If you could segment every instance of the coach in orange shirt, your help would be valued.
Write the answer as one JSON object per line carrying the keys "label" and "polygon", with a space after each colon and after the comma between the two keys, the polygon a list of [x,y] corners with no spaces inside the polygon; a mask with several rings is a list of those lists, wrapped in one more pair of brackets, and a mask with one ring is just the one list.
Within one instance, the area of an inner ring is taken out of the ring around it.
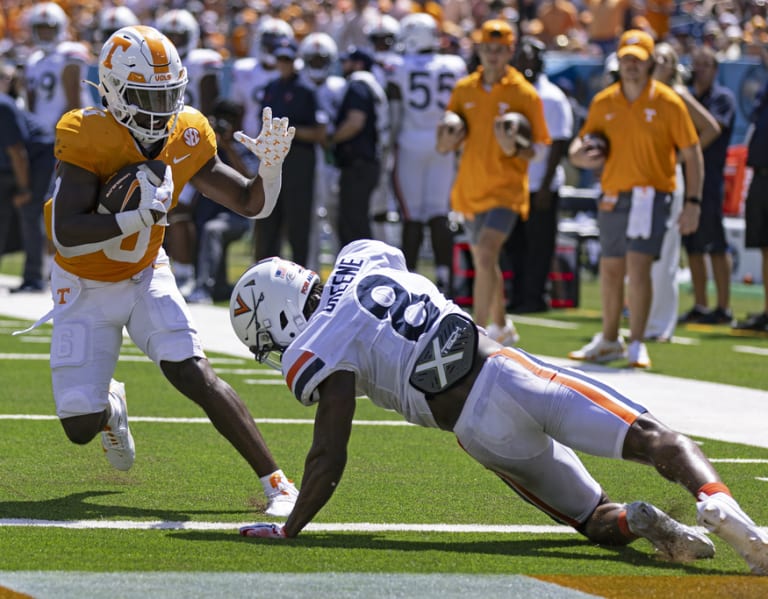
{"label": "coach in orange shirt", "polygon": [[[456,151],[463,142],[463,150],[451,196],[452,210],[464,215],[469,236],[475,271],[473,302],[475,322],[487,329],[490,336],[503,344],[514,344],[518,337],[512,323],[506,320],[502,278],[498,262],[502,246],[519,218],[526,219],[529,211],[528,176],[528,162],[544,155],[542,150],[550,141],[541,101],[535,89],[522,74],[508,64],[514,53],[515,36],[508,22],[496,19],[487,21],[481,27],[477,49],[481,65],[475,72],[457,82],[447,107],[448,113],[457,113],[465,125],[461,127],[452,126],[446,118],[437,127],[437,150],[442,153]],[[505,128],[502,118],[506,113],[522,113],[531,124],[531,145],[525,148],[517,144],[516,131]]]}
{"label": "coach in orange shirt", "polygon": [[[664,84],[652,79],[654,42],[650,35],[640,30],[629,30],[621,36],[618,52],[620,80],[597,94],[592,101],[587,118],[577,138],[571,144],[569,156],[575,167],[591,169],[603,166],[601,179],[602,195],[598,215],[601,251],[600,267],[603,327],[590,343],[569,355],[572,359],[606,362],[627,356],[630,366],[648,368],[651,364],[643,339],[652,297],[651,268],[653,261],[659,257],[676,183],[675,173],[676,153],[680,153],[684,166],[686,182],[686,199],[677,224],[682,235],[694,232],[698,228],[703,176],[703,157],[696,130],[684,103],[676,92]],[[628,292],[630,343],[627,349],[618,333],[624,299],[624,275],[628,275]],[[608,154],[596,151],[591,143],[585,143],[585,135],[602,133],[608,140]]]}

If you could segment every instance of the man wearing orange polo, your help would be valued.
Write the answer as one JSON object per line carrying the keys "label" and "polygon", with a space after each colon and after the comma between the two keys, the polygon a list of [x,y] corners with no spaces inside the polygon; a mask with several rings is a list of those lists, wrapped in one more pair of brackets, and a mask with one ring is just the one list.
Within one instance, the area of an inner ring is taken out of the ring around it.
{"label": "man wearing orange polo", "polygon": [[[648,368],[651,364],[643,339],[652,297],[651,265],[659,256],[670,210],[671,195],[675,188],[676,152],[680,153],[684,165],[686,188],[685,206],[676,224],[684,236],[698,228],[703,178],[703,158],[695,127],[680,96],[666,85],[652,79],[654,41],[650,35],[640,30],[629,30],[621,36],[618,53],[620,81],[599,92],[593,99],[584,125],[569,149],[569,157],[576,167],[590,169],[603,167],[601,178],[602,195],[598,215],[601,252],[600,274],[603,321],[602,330],[584,347],[569,354],[569,358],[597,362],[607,362],[627,357],[630,366]],[[619,327],[624,301],[624,282],[627,274],[630,335],[628,348],[619,334]],[[608,152],[601,152],[585,136],[598,133],[608,139]]]}
{"label": "man wearing orange polo", "polygon": [[[506,319],[502,276],[499,266],[500,251],[519,218],[526,219],[529,211],[528,176],[528,162],[544,155],[542,149],[550,143],[541,100],[535,89],[522,74],[508,64],[514,53],[515,36],[507,21],[494,19],[485,22],[478,33],[479,41],[477,49],[481,65],[475,72],[457,82],[447,107],[447,116],[456,113],[464,125],[456,126],[446,117],[437,128],[437,152],[456,151],[463,142],[463,150],[451,196],[452,209],[464,216],[474,264],[473,306],[475,322],[486,328],[490,336],[503,344],[515,344],[518,338],[514,325]],[[531,125],[531,145],[525,148],[517,143],[517,131],[506,127],[502,118],[506,113],[522,113]]]}

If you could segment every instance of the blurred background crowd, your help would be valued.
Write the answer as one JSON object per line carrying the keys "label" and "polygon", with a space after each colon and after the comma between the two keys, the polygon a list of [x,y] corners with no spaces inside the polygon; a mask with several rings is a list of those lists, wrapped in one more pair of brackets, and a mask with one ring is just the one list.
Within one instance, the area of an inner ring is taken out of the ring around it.
{"label": "blurred background crowd", "polygon": [[[690,85],[691,52],[703,46],[711,48],[721,66],[718,77],[736,93],[738,105],[731,143],[741,143],[755,96],[765,83],[768,60],[768,0],[121,0],[57,0],[67,20],[56,22],[55,42],[70,40],[78,45],[60,51],[70,56],[57,64],[66,94],[65,71],[69,58],[82,64],[78,77],[96,82],[96,58],[105,39],[120,26],[140,23],[156,26],[174,40],[190,73],[187,103],[208,114],[218,135],[221,157],[247,173],[255,171],[231,140],[231,131],[242,127],[250,136],[258,133],[261,102],[269,81],[281,77],[289,81],[295,71],[303,71],[318,89],[318,108],[338,112],[345,90],[340,82],[336,90],[329,76],[350,77],[344,62],[357,57],[355,70],[372,71],[384,90],[399,64],[395,57],[403,52],[400,23],[415,12],[431,16],[437,24],[436,53],[459,55],[471,73],[478,64],[474,49],[482,23],[499,18],[513,25],[518,38],[537,39],[543,50],[543,69],[566,95],[573,108],[572,136],[577,133],[593,94],[607,84],[620,35],[628,29],[645,30],[658,42],[666,42],[675,56],[681,84]],[[190,301],[209,301],[227,298],[226,245],[251,233],[254,258],[273,249],[272,232],[283,229],[297,259],[316,269],[324,227],[297,225],[296,220],[313,222],[319,215],[335,226],[339,201],[322,198],[322,185],[315,183],[312,198],[302,204],[314,212],[287,210],[282,222],[255,225],[213,207],[192,190],[185,191],[174,225],[169,228],[167,244],[181,288]],[[35,53],[47,44],[34,36],[36,8],[45,3],[32,0],[4,0],[0,9],[0,91],[12,96],[21,109],[32,108],[27,96]],[[370,235],[400,245],[401,239],[387,236],[385,224],[404,218],[390,188],[379,201],[371,196]],[[592,173],[580,172],[563,161],[568,170],[567,184],[585,189],[598,183]],[[320,44],[326,64],[312,65],[305,44],[315,34],[325,35]],[[322,167],[333,144],[307,139],[301,141],[316,146],[317,180],[323,182]],[[338,114],[327,114],[327,140],[344,122]],[[180,8],[193,19],[171,24],[168,17]],[[382,157],[382,172],[392,171],[391,157]],[[96,105],[99,97],[95,89],[86,88]],[[416,251],[422,240],[422,232],[414,233]],[[307,163],[297,163],[296,174],[312,161],[307,153]],[[26,281],[27,291],[44,285]],[[65,109],[80,106],[75,98]],[[446,270],[445,258],[436,267]],[[206,75],[214,71],[213,86]],[[349,54],[350,46],[362,53]]]}

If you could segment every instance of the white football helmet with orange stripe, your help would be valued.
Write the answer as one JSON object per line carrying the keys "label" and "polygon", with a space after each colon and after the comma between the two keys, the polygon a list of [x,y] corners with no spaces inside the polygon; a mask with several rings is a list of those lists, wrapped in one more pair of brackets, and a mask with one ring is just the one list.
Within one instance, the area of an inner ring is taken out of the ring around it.
{"label": "white football helmet with orange stripe", "polygon": [[260,260],[241,276],[233,290],[230,302],[230,321],[238,337],[254,354],[258,361],[280,369],[280,355],[307,325],[308,320],[303,312],[313,287],[321,281],[316,273],[293,262],[276,257]]}
{"label": "white football helmet with orange stripe", "polygon": [[177,50],[167,37],[154,28],[146,26],[132,26],[119,29],[105,42],[99,57],[99,91],[110,112],[119,123],[128,128],[140,143],[153,143],[167,137],[175,127],[178,115],[184,107],[184,94],[188,79]]}

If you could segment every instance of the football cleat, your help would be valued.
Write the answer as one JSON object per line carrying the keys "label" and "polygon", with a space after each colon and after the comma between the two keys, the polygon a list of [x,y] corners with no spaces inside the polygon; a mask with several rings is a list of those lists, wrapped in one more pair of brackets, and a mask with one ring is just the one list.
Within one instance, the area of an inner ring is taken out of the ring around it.
{"label": "football cleat", "polygon": [[768,534],[764,533],[741,509],[734,499],[724,493],[716,493],[710,496],[705,496],[697,505],[697,520],[699,524],[720,537],[735,549],[747,563],[752,573],[759,575],[768,576]]}
{"label": "football cleat", "polygon": [[695,560],[714,557],[715,547],[706,535],[678,522],[651,504],[639,501],[626,506],[626,519],[629,531],[650,541],[661,558],[667,561],[679,563],[691,562]]}
{"label": "football cleat", "polygon": [[603,363],[621,359],[626,356],[626,347],[621,336],[615,341],[605,341],[602,336],[602,333],[597,333],[590,342],[578,350],[570,352],[568,356],[570,359],[590,362]]}
{"label": "football cleat", "polygon": [[268,501],[265,513],[270,516],[286,518],[290,515],[292,511],[299,493],[294,484],[278,471],[268,477],[268,488],[265,484],[265,491]]}
{"label": "football cleat", "polygon": [[519,334],[511,319],[507,318],[504,327],[500,327],[494,323],[490,324],[486,329],[489,337],[504,346],[514,346],[519,342],[520,338]]}
{"label": "football cleat", "polygon": [[135,445],[128,424],[126,398],[124,384],[112,379],[109,388],[109,401],[111,408],[111,415],[101,435],[102,446],[108,460],[113,467],[122,471],[128,471],[134,462],[135,456]]}
{"label": "football cleat", "polygon": [[646,345],[640,341],[632,341],[627,348],[627,357],[629,366],[635,368],[651,368],[651,360],[648,353]]}

